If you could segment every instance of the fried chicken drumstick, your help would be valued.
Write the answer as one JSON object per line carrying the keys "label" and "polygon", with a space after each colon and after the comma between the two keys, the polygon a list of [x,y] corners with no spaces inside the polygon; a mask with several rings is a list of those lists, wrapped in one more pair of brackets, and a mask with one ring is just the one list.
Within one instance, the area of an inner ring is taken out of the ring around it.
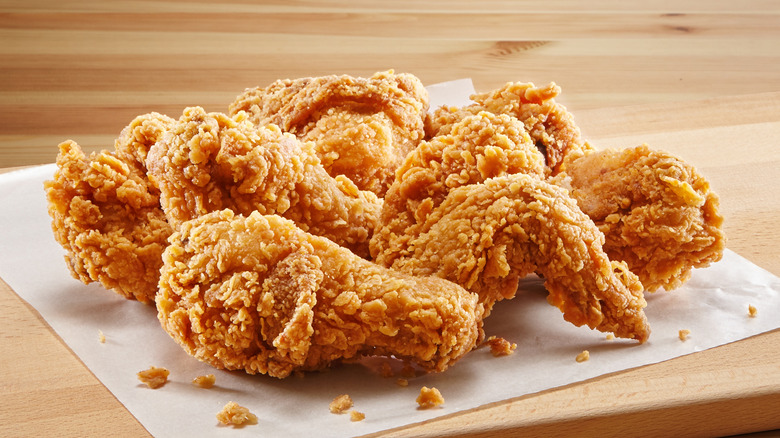
{"label": "fried chicken drumstick", "polygon": [[403,159],[424,137],[424,121],[428,108],[428,93],[418,78],[410,74],[398,74],[389,71],[376,73],[370,79],[341,75],[279,80],[265,87],[248,89],[238,97],[229,109],[230,116],[244,110],[251,121],[260,126],[272,123],[306,141],[314,141],[315,150],[327,172],[332,176],[343,175],[349,178],[362,190],[369,190],[382,197],[392,181],[394,172]]}
{"label": "fried chicken drumstick", "polygon": [[483,310],[475,295],[448,281],[433,277],[414,277],[389,270],[358,257],[327,239],[304,232],[292,222],[276,215],[265,215],[255,212],[245,217],[223,209],[183,223],[165,252],[157,304],[159,318],[165,330],[193,356],[218,368],[239,369],[281,378],[296,370],[314,370],[327,367],[335,361],[369,355],[390,355],[411,360],[429,370],[441,371],[471,350],[482,337],[481,323]]}
{"label": "fried chicken drumstick", "polygon": [[241,113],[232,118],[220,113],[207,113],[200,107],[187,108],[173,127],[150,150],[146,159],[150,180],[160,189],[162,206],[170,223],[176,228],[183,222],[211,212],[229,208],[238,213],[248,214],[256,210],[264,214],[278,214],[292,220],[300,227],[313,234],[326,237],[362,256],[368,256],[368,243],[383,202],[371,192],[361,191],[345,177],[332,178],[325,172],[310,143],[303,143],[292,135],[283,133],[275,125],[255,126]]}
{"label": "fried chicken drumstick", "polygon": [[723,218],[719,211],[718,197],[694,167],[667,153],[642,146],[620,150],[592,151],[578,157],[573,155],[567,159],[564,171],[551,181],[566,188],[582,210],[593,220],[606,237],[604,250],[612,259],[625,261],[631,271],[638,275],[647,290],[652,291],[662,288],[669,290],[679,286],[690,277],[692,269],[706,266],[721,259],[725,244],[725,236],[722,228]]}

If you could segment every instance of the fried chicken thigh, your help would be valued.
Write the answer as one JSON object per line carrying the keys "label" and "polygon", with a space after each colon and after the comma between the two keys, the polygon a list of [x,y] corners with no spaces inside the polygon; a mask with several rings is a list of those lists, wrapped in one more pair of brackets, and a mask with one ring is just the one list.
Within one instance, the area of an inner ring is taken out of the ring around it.
{"label": "fried chicken thigh", "polygon": [[351,181],[343,177],[332,178],[325,171],[316,155],[310,142],[304,143],[274,125],[256,126],[241,113],[232,118],[220,113],[207,113],[200,107],[186,109],[180,119],[150,150],[146,160],[150,180],[160,188],[162,205],[170,223],[176,228],[183,222],[211,212],[229,208],[238,213],[248,214],[256,210],[264,214],[278,214],[290,219],[307,232],[328,238],[362,256],[368,256],[368,244],[383,202],[373,193],[359,190]]}
{"label": "fried chicken thigh", "polygon": [[389,71],[378,73],[369,78],[336,75],[277,81],[264,88],[246,89],[229,108],[230,116],[244,110],[251,121],[260,126],[272,123],[306,141],[311,140],[327,172],[332,176],[343,175],[349,178],[362,190],[369,190],[382,197],[392,181],[394,172],[403,159],[424,137],[424,121],[428,108],[428,94],[419,79],[410,74],[396,74]]}
{"label": "fried chicken thigh", "polygon": [[591,217],[606,237],[604,249],[612,259],[625,261],[631,271],[637,274],[648,291],[663,288],[670,290],[679,286],[690,277],[692,269],[706,266],[721,259],[725,244],[725,236],[722,228],[723,218],[719,211],[718,196],[710,190],[710,185],[692,166],[669,154],[643,145],[623,150],[592,151],[580,157],[572,156],[567,160],[565,171],[551,180],[567,189],[583,211]]}
{"label": "fried chicken thigh", "polygon": [[145,152],[169,126],[173,119],[153,113],[137,117],[116,140],[115,151],[103,151],[86,156],[76,142],[68,141],[60,144],[56,171],[52,180],[45,182],[49,213],[52,218],[52,227],[56,239],[66,251],[65,260],[73,276],[85,283],[96,281],[125,297],[148,303],[153,303],[162,262],[161,256],[171,229],[160,206],[158,192],[149,184],[141,158]]}
{"label": "fried chicken thigh", "polygon": [[553,175],[560,171],[565,157],[574,152],[592,149],[582,138],[580,131],[576,125],[573,117],[564,106],[554,100],[560,93],[560,88],[553,82],[544,87],[537,87],[531,83],[514,82],[491,92],[472,95],[471,99],[476,103],[461,108],[444,106],[435,110],[433,114],[426,122],[426,133],[429,138],[437,135],[449,133],[452,125],[465,117],[482,111],[513,116],[522,122],[539,150],[544,154],[548,173]]}
{"label": "fried chicken thigh", "polygon": [[384,268],[363,259],[327,239],[304,232],[291,221],[275,215],[263,215],[256,211],[245,217],[223,209],[183,223],[171,239],[171,244],[165,252],[157,304],[159,318],[164,328],[189,354],[218,368],[243,370],[282,378],[297,370],[315,370],[324,368],[336,361],[370,355],[389,355],[411,360],[429,370],[442,371],[473,348],[483,336],[481,325],[483,307],[477,301],[477,296],[452,283],[436,277],[414,277]]}

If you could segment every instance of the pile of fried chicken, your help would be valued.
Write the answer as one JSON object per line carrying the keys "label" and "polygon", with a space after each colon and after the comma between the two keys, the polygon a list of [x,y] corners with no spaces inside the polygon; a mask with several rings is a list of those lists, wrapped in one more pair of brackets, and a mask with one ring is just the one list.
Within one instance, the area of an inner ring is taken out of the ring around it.
{"label": "pile of fried chicken", "polygon": [[553,83],[543,87],[517,82],[488,93],[473,95],[471,106],[430,108],[426,89],[416,76],[388,71],[364,78],[343,75],[283,80],[242,92],[225,113],[208,113],[199,107],[186,108],[177,120],[154,112],[137,117],[120,134],[112,149],[86,155],[73,140],[60,144],[55,175],[45,186],[53,230],[72,275],[85,283],[96,281],[128,298],[156,305],[163,329],[191,355],[218,368],[285,377],[293,372],[322,369],[338,362],[373,355],[391,356],[413,362],[428,371],[442,371],[483,342],[483,322],[497,302],[515,297],[524,277],[535,274],[543,278],[549,300],[570,323],[644,342],[651,333],[644,312],[644,292],[680,287],[695,269],[720,260],[725,244],[717,196],[694,167],[667,153],[643,145],[620,150],[597,150],[585,141],[568,110],[555,101],[561,89]]}

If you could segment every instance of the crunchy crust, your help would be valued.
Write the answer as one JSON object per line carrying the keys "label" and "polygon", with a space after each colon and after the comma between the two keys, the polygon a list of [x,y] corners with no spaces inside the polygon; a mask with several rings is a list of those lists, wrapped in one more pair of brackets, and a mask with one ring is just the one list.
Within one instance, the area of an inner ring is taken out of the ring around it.
{"label": "crunchy crust", "polygon": [[481,337],[482,307],[475,296],[456,285],[441,279],[412,277],[380,267],[358,257],[327,239],[303,232],[290,221],[275,215],[264,216],[256,212],[246,217],[238,216],[229,210],[222,210],[182,224],[181,230],[171,237],[171,244],[165,252],[157,304],[159,318],[165,330],[192,355],[218,368],[243,369],[250,373],[261,373],[283,378],[296,370],[313,370],[327,367],[334,361],[367,355],[391,355],[412,360],[426,369],[441,371],[472,349]]}

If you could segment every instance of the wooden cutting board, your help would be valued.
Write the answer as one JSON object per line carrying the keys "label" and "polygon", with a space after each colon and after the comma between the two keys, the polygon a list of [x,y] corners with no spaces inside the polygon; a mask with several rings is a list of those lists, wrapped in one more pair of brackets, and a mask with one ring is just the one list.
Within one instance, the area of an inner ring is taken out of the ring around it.
{"label": "wooden cutting board", "polygon": [[[479,408],[377,435],[388,436],[632,436],[641,431],[644,436],[725,435],[780,428],[780,331],[775,331],[702,352]],[[597,148],[633,146],[642,143],[674,153],[697,166],[720,196],[730,248],[776,275],[780,275],[780,232],[777,228],[780,204],[780,92],[685,102],[584,110],[574,114],[587,139]],[[103,436],[107,430],[119,436],[149,436],[145,430],[55,335],[39,315],[0,281],[0,302],[4,314],[0,334],[0,370],[4,378],[0,412],[0,435]]]}

